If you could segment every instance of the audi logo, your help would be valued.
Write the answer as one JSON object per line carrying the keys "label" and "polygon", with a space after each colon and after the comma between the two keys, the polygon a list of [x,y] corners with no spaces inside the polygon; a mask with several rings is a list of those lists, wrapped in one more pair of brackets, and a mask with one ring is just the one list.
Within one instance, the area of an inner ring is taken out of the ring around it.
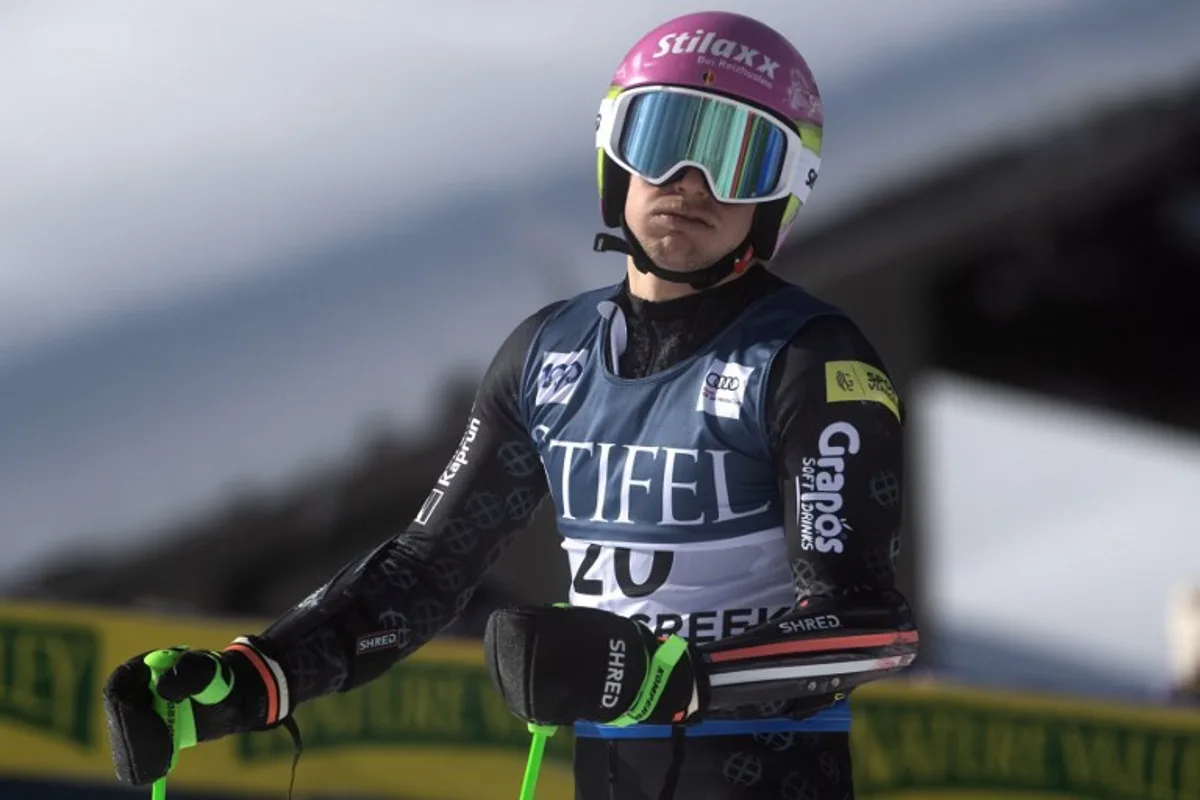
{"label": "audi logo", "polygon": [[711,372],[706,375],[705,383],[707,387],[717,390],[734,391],[740,388],[741,384],[740,377],[724,375],[715,372]]}

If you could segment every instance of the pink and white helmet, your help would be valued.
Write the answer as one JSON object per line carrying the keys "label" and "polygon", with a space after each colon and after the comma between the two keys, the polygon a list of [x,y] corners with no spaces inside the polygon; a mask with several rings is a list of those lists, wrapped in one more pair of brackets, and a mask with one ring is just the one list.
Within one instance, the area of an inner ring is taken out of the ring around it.
{"label": "pink and white helmet", "polygon": [[[694,157],[678,148],[697,150],[695,129],[687,145],[652,143],[642,151],[660,154],[674,146],[679,154],[666,157],[675,168],[688,164],[703,169],[716,196],[724,202],[758,203],[750,239],[756,258],[769,260],[777,251],[814,184],[819,173],[823,118],[820,94],[805,59],[783,35],[753,18],[731,12],[702,12],[681,16],[657,26],[628,51],[614,74],[597,119],[597,178],[603,222],[610,228],[621,226],[630,171],[653,179],[644,157],[639,169],[634,163],[626,122],[633,96],[662,87],[681,95],[711,97],[734,101],[747,110],[747,114],[778,127],[770,146],[778,154],[769,173],[761,162],[721,165],[737,148],[726,148],[724,156],[712,147]],[[646,129],[668,127],[666,123],[651,122],[641,126]],[[756,182],[750,170],[757,170],[764,176]],[[749,121],[745,141],[759,134],[751,134]],[[697,114],[693,112],[689,120],[694,127]]]}

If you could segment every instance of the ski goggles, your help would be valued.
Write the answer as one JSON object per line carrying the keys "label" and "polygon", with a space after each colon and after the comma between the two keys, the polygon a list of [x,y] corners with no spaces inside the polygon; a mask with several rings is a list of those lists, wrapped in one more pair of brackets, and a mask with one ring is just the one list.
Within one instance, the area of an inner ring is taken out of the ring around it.
{"label": "ski goggles", "polygon": [[664,184],[686,166],[702,171],[716,200],[726,204],[763,203],[794,194],[804,203],[816,178],[821,160],[815,151],[805,146],[797,132],[771,115],[743,102],[683,87],[651,86],[628,89],[602,102],[597,123],[596,146],[621,167],[655,185]]}

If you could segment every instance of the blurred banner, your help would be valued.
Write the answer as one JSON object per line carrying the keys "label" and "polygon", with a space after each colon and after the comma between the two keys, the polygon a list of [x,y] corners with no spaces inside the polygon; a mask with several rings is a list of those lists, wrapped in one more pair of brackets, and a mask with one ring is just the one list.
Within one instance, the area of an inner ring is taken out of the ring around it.
{"label": "blurred banner", "polygon": [[1150,708],[994,692],[981,692],[939,686],[894,683],[872,686],[855,694],[853,736],[856,793],[863,798],[1044,798],[1176,800],[1200,797],[1200,714],[1167,708]]}
{"label": "blurred banner", "polygon": [[[1200,715],[1181,710],[1142,708],[965,690],[924,683],[895,681],[861,690],[854,696],[856,776],[859,798],[955,797],[960,798],[1143,798],[1171,800],[1200,797]],[[529,739],[524,728],[504,708],[485,673],[478,642],[445,640],[426,647],[382,678],[351,693],[325,697],[300,708],[296,716],[305,743],[297,774],[295,797],[366,797],[441,800],[517,796]],[[260,620],[210,621],[60,605],[0,604],[0,778],[11,781],[79,782],[81,797],[94,795],[86,788],[115,786],[100,698],[105,676],[120,661],[151,648],[181,644],[218,649],[236,635],[261,629]],[[280,732],[233,737],[185,751],[168,784],[176,795],[285,796],[294,752],[291,738]],[[539,787],[538,799],[571,798],[569,735],[552,738]]]}

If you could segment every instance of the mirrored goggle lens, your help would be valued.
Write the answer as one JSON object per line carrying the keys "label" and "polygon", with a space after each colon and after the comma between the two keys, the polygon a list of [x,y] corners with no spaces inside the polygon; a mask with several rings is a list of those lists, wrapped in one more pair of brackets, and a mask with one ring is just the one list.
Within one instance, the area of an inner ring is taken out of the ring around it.
{"label": "mirrored goggle lens", "polygon": [[672,92],[651,92],[633,97],[626,113],[617,154],[639,174],[650,180],[659,180],[672,174],[682,162],[688,161],[703,165],[712,176],[714,194],[719,198],[748,200],[769,195],[779,188],[786,151],[787,137],[777,124],[769,117],[722,100]]}

